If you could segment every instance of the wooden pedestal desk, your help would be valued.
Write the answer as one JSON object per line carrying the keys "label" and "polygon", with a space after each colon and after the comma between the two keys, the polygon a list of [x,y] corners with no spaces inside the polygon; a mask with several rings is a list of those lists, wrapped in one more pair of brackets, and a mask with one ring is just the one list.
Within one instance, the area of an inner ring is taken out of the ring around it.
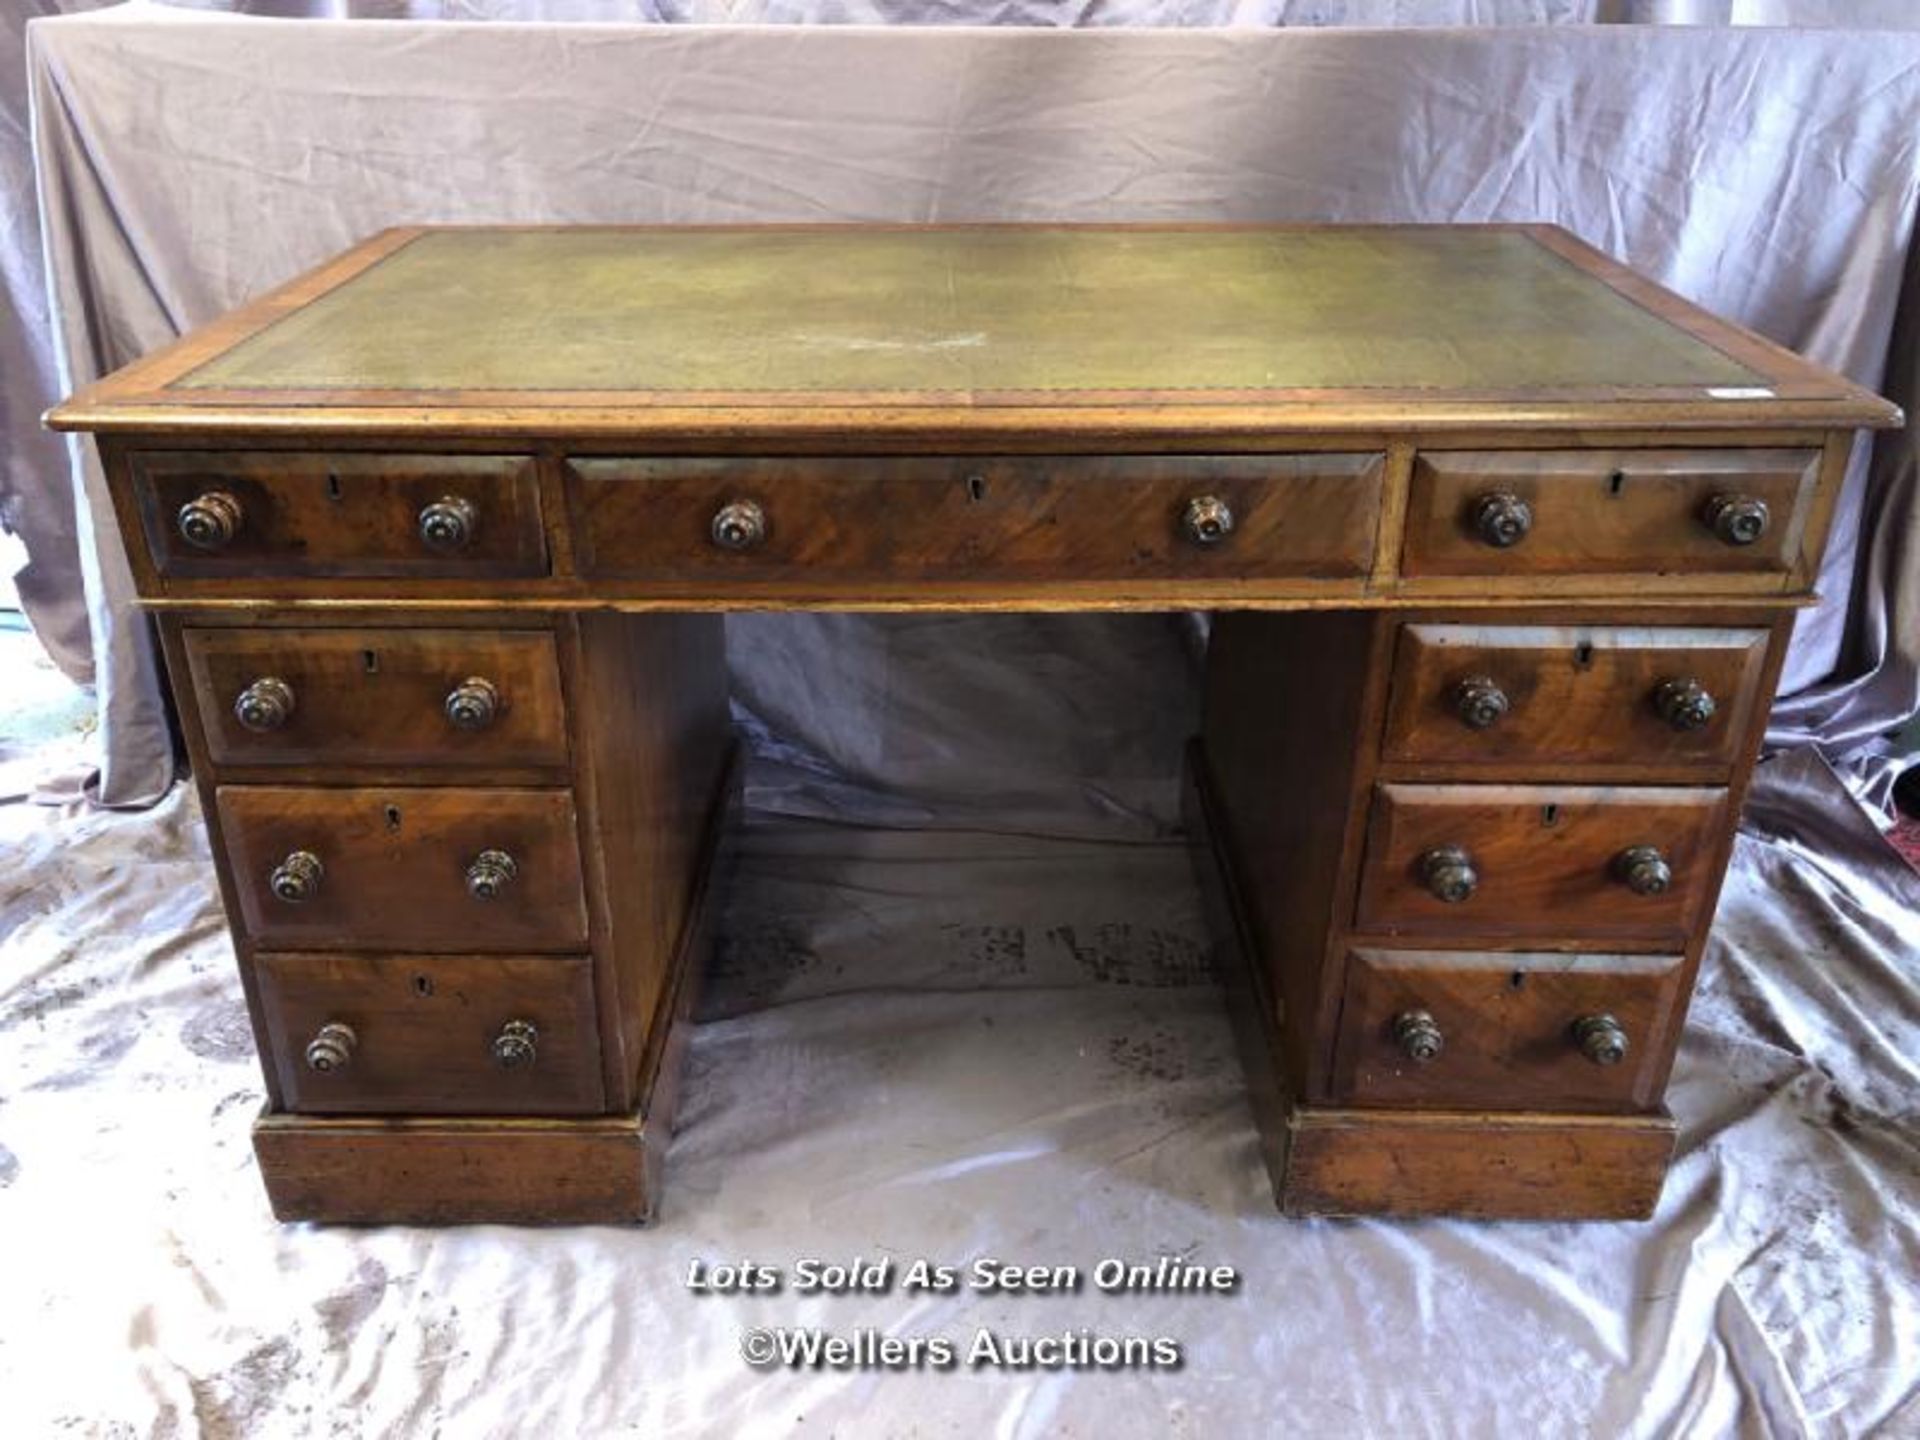
{"label": "wooden pedestal desk", "polygon": [[720,612],[751,609],[1212,610],[1204,730],[1189,754],[1189,813],[1280,1205],[1288,1213],[1633,1218],[1655,1206],[1674,1139],[1662,1096],[1794,613],[1808,597],[1855,429],[1900,423],[1886,401],[1694,308],[1551,227],[413,228],[389,232],[68,400],[49,423],[96,434],[140,593],[157,620],[266,1073],[256,1151],[277,1215],[335,1221],[641,1221],[655,1204],[682,1034],[709,939],[738,767],[728,726]]}

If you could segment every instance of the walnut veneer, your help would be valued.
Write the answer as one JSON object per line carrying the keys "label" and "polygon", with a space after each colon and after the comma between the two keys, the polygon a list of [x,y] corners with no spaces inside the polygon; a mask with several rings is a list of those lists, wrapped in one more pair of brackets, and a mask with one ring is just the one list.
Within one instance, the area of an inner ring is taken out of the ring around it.
{"label": "walnut veneer", "polygon": [[712,928],[738,781],[717,612],[744,609],[1212,609],[1204,731],[1189,753],[1189,816],[1277,1196],[1287,1212],[1637,1217],[1656,1204],[1674,1135],[1661,1101],[1795,608],[1807,602],[1855,430],[1900,423],[1888,403],[1672,296],[1551,227],[985,227],[392,230],[66,401],[49,423],[96,433],[142,599],[157,616],[267,1079],[256,1149],[277,1214],[340,1221],[637,1221],[654,1207],[686,1024]]}

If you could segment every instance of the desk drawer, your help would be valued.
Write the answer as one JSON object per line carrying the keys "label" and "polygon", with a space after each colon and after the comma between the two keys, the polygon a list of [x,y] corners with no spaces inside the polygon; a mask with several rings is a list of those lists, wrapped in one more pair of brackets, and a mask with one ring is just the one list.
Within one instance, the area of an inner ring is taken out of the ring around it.
{"label": "desk drawer", "polygon": [[831,579],[992,581],[1165,580],[1188,578],[1361,578],[1371,567],[1384,457],[1377,454],[1307,456],[939,459],[573,460],[570,465],[579,565],[591,577],[775,588]]}
{"label": "desk drawer", "polygon": [[241,452],[159,452],[133,455],[130,472],[148,548],[161,576],[192,578],[241,577],[436,578],[514,577],[546,574],[547,562],[534,465],[530,457],[383,455]]}
{"label": "desk drawer", "polygon": [[1610,787],[1385,784],[1375,791],[1358,907],[1357,928],[1365,932],[1419,936],[1471,936],[1487,940],[1562,938],[1655,942],[1683,949],[1716,887],[1713,860],[1727,821],[1727,791],[1718,788]]}
{"label": "desk drawer", "polygon": [[584,956],[350,955],[275,953],[256,957],[257,987],[286,1108],[307,1113],[566,1114],[598,1111],[603,1099],[591,962]]}
{"label": "desk drawer", "polygon": [[551,632],[456,629],[189,627],[181,633],[195,701],[212,760],[221,765],[419,765],[562,766],[568,756],[559,671]]}
{"label": "desk drawer", "polygon": [[1432,763],[1464,768],[1535,763],[1598,766],[1689,766],[1726,775],[1750,724],[1764,666],[1768,636],[1766,630],[1659,627],[1521,626],[1415,623],[1399,629],[1382,756],[1389,762]]}
{"label": "desk drawer", "polygon": [[516,950],[565,951],[584,946],[587,929],[573,799],[566,790],[221,786],[215,799],[234,891],[249,935],[263,945],[321,949]]}
{"label": "desk drawer", "polygon": [[1680,955],[1632,955],[1362,950],[1350,955],[1335,1063],[1335,1098],[1338,1103],[1530,1110],[1643,1110],[1657,1103],[1673,1029],[1682,1016]]}
{"label": "desk drawer", "polygon": [[1557,451],[1424,452],[1416,458],[1410,489],[1402,567],[1405,576],[1520,576],[1722,572],[1787,573],[1794,563],[1815,483],[1820,452],[1812,450]]}

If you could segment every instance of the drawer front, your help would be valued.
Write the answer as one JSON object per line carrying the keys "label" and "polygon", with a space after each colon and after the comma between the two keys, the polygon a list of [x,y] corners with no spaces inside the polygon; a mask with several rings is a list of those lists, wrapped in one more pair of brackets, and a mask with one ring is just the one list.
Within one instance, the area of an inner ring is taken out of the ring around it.
{"label": "drawer front", "polygon": [[1402,570],[1410,578],[1445,576],[1536,576],[1675,572],[1786,573],[1793,567],[1815,486],[1819,452],[1811,450],[1701,451],[1605,451],[1424,452],[1416,458],[1409,496]]}
{"label": "drawer front", "polygon": [[288,1109],[311,1113],[387,1112],[505,1114],[587,1114],[602,1109],[603,1095],[590,959],[581,956],[359,955],[269,953],[256,957],[258,991],[284,1102]]}
{"label": "drawer front", "polygon": [[1384,457],[1367,454],[1325,456],[921,459],[575,460],[570,464],[580,566],[588,576],[745,586],[853,578],[887,581],[1083,580],[1300,577],[1334,579],[1363,577],[1371,568]]}
{"label": "drawer front", "polygon": [[1365,932],[1406,935],[1637,940],[1684,948],[1716,886],[1713,861],[1728,818],[1725,789],[1386,784],[1376,789],[1361,884],[1356,927]]}
{"label": "drawer front", "polygon": [[1681,956],[1363,950],[1350,955],[1335,1063],[1336,1100],[1344,1103],[1529,1110],[1643,1110],[1657,1103],[1673,1028],[1681,1021]]}
{"label": "drawer front", "polygon": [[1470,767],[1537,763],[1603,765],[1686,765],[1726,772],[1733,763],[1759,697],[1768,637],[1766,630],[1665,627],[1571,627],[1422,624],[1407,624],[1398,632],[1383,751],[1386,761]]}
{"label": "drawer front", "polygon": [[565,790],[221,786],[216,801],[233,884],[246,930],[258,944],[318,949],[390,948],[450,952],[489,950],[572,950],[585,945],[587,926],[572,796]]}
{"label": "drawer front", "polygon": [[561,766],[568,753],[555,640],[550,632],[465,629],[311,629],[189,628],[182,633],[193,693],[211,758],[222,765],[308,764]]}
{"label": "drawer front", "polygon": [[522,456],[335,455],[252,452],[168,452],[139,454],[131,459],[132,481],[150,553],[160,575],[171,577],[332,577],[455,578],[545,575],[547,560],[534,463]]}

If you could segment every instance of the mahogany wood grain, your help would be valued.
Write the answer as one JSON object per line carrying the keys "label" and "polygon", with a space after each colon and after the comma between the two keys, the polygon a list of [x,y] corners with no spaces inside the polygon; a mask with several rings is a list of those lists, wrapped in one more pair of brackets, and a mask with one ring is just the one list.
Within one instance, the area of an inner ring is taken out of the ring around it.
{"label": "mahogany wood grain", "polygon": [[[1610,771],[1672,767],[1725,779],[1761,697],[1758,690],[1768,636],[1764,629],[1584,624],[1542,626],[1412,622],[1399,628],[1382,749],[1382,761],[1443,767],[1464,775],[1503,772],[1517,778],[1543,765],[1577,766],[1592,778],[1606,779]],[[1713,716],[1699,729],[1678,729],[1655,708],[1663,683],[1694,680],[1713,698]],[[1493,681],[1509,708],[1490,725],[1476,729],[1461,716],[1461,686],[1478,678]]]}
{"label": "mahogany wood grain", "polygon": [[[417,627],[257,629],[190,625],[183,636],[195,707],[206,730],[209,754],[221,766],[299,765],[445,767],[497,766],[565,767],[569,755],[557,655],[551,631],[457,629]],[[295,697],[291,717],[275,730],[250,729],[235,716],[236,697],[265,676],[281,680]],[[462,729],[448,720],[448,694],[475,677],[487,681],[499,698],[496,717],[481,729]]]}
{"label": "mahogany wood grain", "polygon": [[[579,956],[357,955],[266,953],[255,958],[276,1068],[289,1109],[304,1113],[572,1114],[597,1112],[604,1103],[590,957]],[[357,1038],[349,1061],[339,1068],[318,1071],[305,1061],[306,1046],[329,1024],[346,1025]],[[533,1062],[505,1069],[491,1051],[505,1027],[514,1021],[533,1026]]]}
{"label": "mahogany wood grain", "polygon": [[[1362,950],[1350,958],[1335,1066],[1335,1097],[1340,1104],[1541,1111],[1627,1111],[1653,1108],[1665,1075],[1659,1062],[1678,1011],[1681,956]],[[1616,1020],[1626,1035],[1627,1055],[1618,1063],[1601,1065],[1583,1055],[1573,1032],[1577,1020],[1603,1016]],[[1439,1055],[1424,1063],[1409,1057],[1395,1039],[1395,1020],[1416,1011],[1431,1017],[1445,1041]]]}
{"label": "mahogany wood grain", "polygon": [[[297,949],[397,949],[463,953],[479,950],[578,951],[588,939],[573,795],[566,790],[427,787],[337,788],[222,785],[214,794],[245,929],[258,945]],[[325,870],[314,897],[294,904],[275,897],[269,883],[272,871],[295,850],[317,855]],[[519,871],[494,900],[476,899],[468,890],[466,872],[483,850],[506,851]]]}
{"label": "mahogany wood grain", "polygon": [[[846,581],[1005,580],[1157,581],[1181,578],[1292,577],[1347,580],[1364,576],[1372,565],[1383,456],[1359,455],[1166,457],[793,460],[573,460],[570,464],[579,565],[588,578],[716,585],[737,596],[796,580],[823,589]],[[749,550],[731,551],[716,545],[710,529],[721,507],[742,500],[758,506],[766,519],[766,539]],[[1218,497],[1232,510],[1233,530],[1210,547],[1196,544],[1181,531],[1184,507],[1202,496]]]}
{"label": "mahogany wood grain", "polygon": [[[197,450],[136,452],[130,459],[131,496],[158,575],[185,578],[357,577],[389,579],[456,578],[467,580],[544,574],[548,566],[532,463],[520,456],[289,453]],[[182,538],[177,522],[182,507],[209,493],[226,494],[238,505],[239,520],[233,539],[218,549],[199,549]],[[475,520],[471,541],[457,550],[435,550],[420,538],[422,509],[449,497],[467,502]]]}
{"label": "mahogany wood grain", "polygon": [[[1433,576],[1583,576],[1642,573],[1758,573],[1785,577],[1792,571],[1814,499],[1818,450],[1596,450],[1575,451],[1424,451],[1415,460],[1400,570],[1409,580]],[[1731,545],[1717,536],[1702,517],[1710,500],[1725,493],[1763,500],[1771,514],[1764,534],[1750,545]],[[1532,511],[1531,531],[1506,549],[1490,545],[1475,530],[1470,517],[1480,496],[1510,492]]]}
{"label": "mahogany wood grain", "polygon": [[591,927],[603,961],[598,977],[608,1060],[607,1091],[618,1109],[640,1102],[647,1088],[649,1051],[664,1043],[674,1001],[675,962],[697,913],[692,906],[711,861],[711,827],[728,811],[723,779],[733,742],[728,706],[722,623],[717,617],[587,615],[568,619],[568,662],[575,699],[572,716]]}
{"label": "mahogany wood grain", "polygon": [[[1423,785],[1388,783],[1376,787],[1355,921],[1355,931],[1372,934],[1539,941],[1555,945],[1602,941],[1685,948],[1719,881],[1713,854],[1730,819],[1725,788],[1486,785]],[[1471,897],[1450,904],[1434,895],[1422,875],[1423,857],[1446,846],[1464,848],[1479,879]],[[1621,853],[1638,846],[1655,846],[1671,869],[1671,883],[1663,893],[1639,894],[1630,890],[1615,866]]]}
{"label": "mahogany wood grain", "polygon": [[350,1224],[641,1224],[653,1215],[660,1151],[651,1126],[636,1115],[583,1118],[329,1118],[266,1113],[255,1124],[252,1141],[274,1214],[279,1220]]}
{"label": "mahogany wood grain", "polygon": [[1604,1116],[1575,1114],[1336,1109],[1300,1106],[1288,1123],[1285,1180],[1279,1199],[1283,1212],[1295,1217],[1367,1215],[1400,1218],[1440,1215],[1466,1219],[1545,1220],[1640,1220],[1651,1216],[1658,1204],[1675,1141],[1675,1123],[1665,1115]]}

